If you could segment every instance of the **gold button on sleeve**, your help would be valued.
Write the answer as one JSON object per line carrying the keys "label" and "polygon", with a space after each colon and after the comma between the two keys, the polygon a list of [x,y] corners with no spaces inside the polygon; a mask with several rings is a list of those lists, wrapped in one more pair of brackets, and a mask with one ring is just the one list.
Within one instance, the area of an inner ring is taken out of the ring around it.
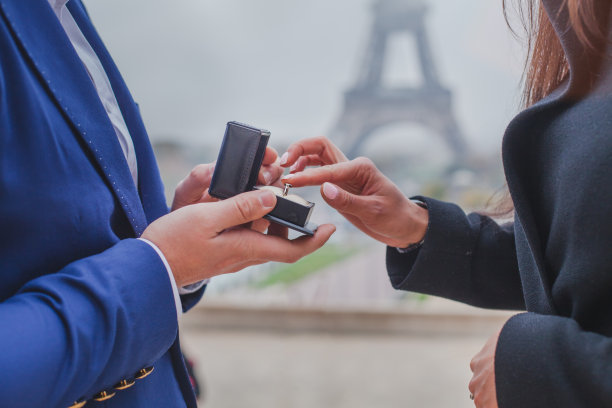
{"label": "gold button on sleeve", "polygon": [[116,392],[102,391],[101,392],[97,394],[92,398],[96,401],[101,402],[109,399],[115,396]]}
{"label": "gold button on sleeve", "polygon": [[126,379],[122,380],[118,383],[114,385],[114,388],[118,390],[124,390],[128,388],[129,388],[135,384],[135,381],[133,380],[124,380]]}
{"label": "gold button on sleeve", "polygon": [[137,372],[134,377],[139,380],[144,378],[151,374],[155,368],[152,366],[141,369]]}

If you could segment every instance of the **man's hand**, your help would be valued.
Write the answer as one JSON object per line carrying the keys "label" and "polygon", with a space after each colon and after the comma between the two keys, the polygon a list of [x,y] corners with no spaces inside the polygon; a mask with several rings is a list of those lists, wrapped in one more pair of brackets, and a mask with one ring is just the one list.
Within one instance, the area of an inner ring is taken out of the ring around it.
{"label": "man's hand", "polygon": [[[171,210],[173,211],[185,206],[198,203],[218,201],[207,193],[210,185],[215,166],[215,163],[197,165],[179,184],[176,189]],[[277,152],[272,147],[267,147],[265,153],[263,161],[258,177],[258,183],[261,185],[271,185],[277,182],[283,173],[283,169],[279,164],[279,160]]]}
{"label": "man's hand", "polygon": [[[349,162],[342,152],[326,138],[319,137],[300,141],[291,145],[281,159],[281,166],[291,166],[292,174],[282,177],[283,181],[298,187],[309,185],[321,185],[321,195],[328,204],[340,212],[344,217],[361,230],[375,239],[391,246],[403,248],[422,240],[428,226],[428,211],[409,201],[398,188],[378,170],[371,160],[361,157]],[[305,169],[307,166],[322,166],[314,168]]]}
{"label": "man's hand", "polygon": [[469,384],[469,390],[473,397],[476,408],[498,408],[496,392],[495,377],[495,353],[498,340],[501,330],[489,339],[481,351],[471,360],[470,367],[473,373],[473,376]]}
{"label": "man's hand", "polygon": [[177,284],[180,287],[218,275],[235,272],[248,266],[273,261],[292,263],[321,247],[336,230],[333,225],[321,225],[312,238],[304,236],[293,240],[266,234],[239,226],[260,219],[274,208],[277,196],[268,191],[250,191],[223,201],[193,204],[183,207],[160,218],[148,226],[141,237],[156,244],[168,261]]}

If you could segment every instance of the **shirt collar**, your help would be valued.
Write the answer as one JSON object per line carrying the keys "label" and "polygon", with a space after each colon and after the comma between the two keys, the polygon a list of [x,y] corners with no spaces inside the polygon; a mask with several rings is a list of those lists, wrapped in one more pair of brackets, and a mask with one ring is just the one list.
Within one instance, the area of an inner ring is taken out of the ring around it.
{"label": "shirt collar", "polygon": [[61,10],[68,2],[70,0],[48,0],[49,3],[55,13],[59,17]]}

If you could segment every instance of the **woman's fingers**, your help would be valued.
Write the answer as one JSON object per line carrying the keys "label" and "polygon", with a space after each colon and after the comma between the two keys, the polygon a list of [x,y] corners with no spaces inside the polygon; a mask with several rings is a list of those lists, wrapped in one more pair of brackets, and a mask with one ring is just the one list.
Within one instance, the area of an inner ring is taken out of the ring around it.
{"label": "woman's fingers", "polygon": [[306,156],[299,157],[297,161],[289,168],[291,173],[299,172],[303,171],[306,167],[311,166],[320,166],[326,164],[316,155],[310,155]]}
{"label": "woman's fingers", "polygon": [[302,172],[285,175],[281,177],[281,181],[292,184],[295,187],[299,187],[311,185],[320,185],[326,182],[331,182],[336,184],[340,184],[346,182],[351,182],[351,184],[359,183],[359,180],[366,180],[378,169],[367,159],[359,158],[351,161],[328,165],[316,168],[306,169]]}
{"label": "woman's fingers", "polygon": [[371,198],[373,197],[356,195],[346,191],[334,184],[327,182],[321,186],[321,194],[325,201],[333,208],[342,213],[346,213],[354,215],[361,220],[378,212],[377,202]]}
{"label": "woman's fingers", "polygon": [[328,139],[324,137],[316,137],[314,138],[304,139],[290,145],[286,152],[281,158],[280,165],[284,167],[288,167],[292,165],[302,156],[315,155],[319,157],[324,164],[332,164],[347,161],[346,156]]}
{"label": "woman's fingers", "polygon": [[470,361],[470,368],[473,373],[473,377],[469,383],[468,388],[474,400],[476,407],[481,408],[498,408],[495,379],[495,355],[497,344],[501,330],[489,338],[482,350]]}

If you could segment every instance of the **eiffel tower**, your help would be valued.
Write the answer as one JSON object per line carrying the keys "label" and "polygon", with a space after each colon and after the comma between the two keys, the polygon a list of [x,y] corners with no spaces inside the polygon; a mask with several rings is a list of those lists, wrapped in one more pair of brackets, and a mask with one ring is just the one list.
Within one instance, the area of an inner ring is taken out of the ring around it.
{"label": "eiffel tower", "polygon": [[[344,107],[331,136],[347,154],[349,158],[353,158],[359,154],[364,143],[379,128],[399,122],[417,123],[432,130],[444,140],[454,153],[456,162],[461,162],[465,155],[467,149],[452,112],[452,93],[441,85],[428,44],[424,18],[428,7],[420,0],[377,0],[373,5],[374,19],[369,42],[357,82],[344,96]],[[383,83],[383,75],[389,37],[395,34],[413,36],[416,44],[418,62],[423,82],[417,86],[385,87]]]}

